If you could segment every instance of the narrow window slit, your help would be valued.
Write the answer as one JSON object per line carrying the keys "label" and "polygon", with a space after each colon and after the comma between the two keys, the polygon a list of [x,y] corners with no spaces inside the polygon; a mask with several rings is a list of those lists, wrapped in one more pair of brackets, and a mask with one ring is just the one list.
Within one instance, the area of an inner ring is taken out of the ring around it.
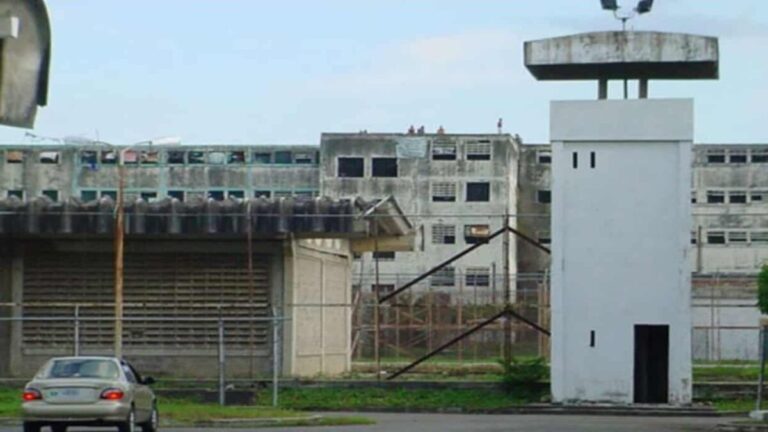
{"label": "narrow window slit", "polygon": [[572,154],[572,158],[573,168],[576,169],[578,168],[578,154],[577,152],[573,152]]}
{"label": "narrow window slit", "polygon": [[595,168],[596,166],[596,154],[593,150],[590,155],[590,160],[591,168]]}
{"label": "narrow window slit", "polygon": [[590,347],[595,347],[595,332],[596,331],[592,330],[590,332]]}

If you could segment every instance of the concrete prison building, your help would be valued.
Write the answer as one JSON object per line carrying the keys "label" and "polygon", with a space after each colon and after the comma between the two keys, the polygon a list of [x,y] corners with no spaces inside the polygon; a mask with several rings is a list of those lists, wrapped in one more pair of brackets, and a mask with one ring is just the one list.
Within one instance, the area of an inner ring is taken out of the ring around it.
{"label": "concrete prison building", "polygon": [[[550,145],[524,144],[517,136],[502,134],[333,134],[322,134],[320,145],[282,146],[194,146],[142,147],[126,153],[125,191],[128,200],[141,197],[148,202],[172,197],[186,203],[199,199],[309,197],[326,196],[336,199],[358,196],[371,200],[393,195],[414,225],[416,251],[379,251],[380,287],[383,294],[478,241],[486,234],[500,227],[505,213],[509,212],[512,225],[545,245],[550,243],[551,155]],[[768,208],[768,144],[732,145],[694,145],[691,195],[694,224],[691,231],[693,298],[693,352],[696,359],[757,359],[757,320],[755,275],[768,256],[768,225],[764,216]],[[61,203],[73,197],[89,202],[102,197],[117,197],[117,150],[103,145],[59,146],[6,145],[0,147],[0,198],[15,196],[25,199],[46,196]],[[490,244],[459,260],[414,289],[441,291],[455,298],[463,288],[473,287],[490,302],[500,299],[503,249]],[[512,237],[511,276],[519,297],[548,282],[549,256],[536,247]],[[373,254],[355,254],[352,284],[369,293],[375,284]]]}

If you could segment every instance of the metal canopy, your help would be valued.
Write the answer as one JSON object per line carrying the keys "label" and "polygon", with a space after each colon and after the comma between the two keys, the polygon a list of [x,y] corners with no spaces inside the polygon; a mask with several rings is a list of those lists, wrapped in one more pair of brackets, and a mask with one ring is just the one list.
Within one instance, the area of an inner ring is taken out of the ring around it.
{"label": "metal canopy", "polygon": [[537,80],[599,80],[622,79],[719,79],[719,50],[717,38],[687,34],[656,32],[612,31],[586,33],[526,42],[524,47],[525,55],[525,65]]}

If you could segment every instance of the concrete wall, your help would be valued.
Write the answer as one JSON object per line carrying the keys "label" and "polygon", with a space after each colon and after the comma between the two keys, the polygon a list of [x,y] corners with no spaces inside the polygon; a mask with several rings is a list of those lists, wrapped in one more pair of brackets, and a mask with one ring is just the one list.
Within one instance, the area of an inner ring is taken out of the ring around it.
{"label": "concrete wall", "polygon": [[291,321],[286,322],[286,341],[284,355],[283,367],[286,375],[309,377],[324,375],[337,375],[349,371],[351,363],[351,306],[351,258],[348,241],[323,239],[321,240],[294,240],[289,260],[292,283],[288,298]]}
{"label": "concrete wall", "polygon": [[[552,388],[554,401],[604,401],[631,403],[634,399],[634,325],[669,325],[669,402],[688,403],[691,399],[691,330],[689,252],[690,211],[689,190],[693,110],[690,100],[638,100],[634,101],[553,102],[550,133],[553,141],[553,168],[552,345]],[[572,159],[574,151],[578,154],[578,167],[574,169]],[[595,344],[590,347],[590,333],[595,333]],[[595,168],[591,167],[591,152],[596,156]]]}
{"label": "concrete wall", "polygon": [[[391,134],[323,134],[321,146],[321,194],[335,198],[363,197],[368,199],[383,198],[392,194],[417,230],[417,251],[397,253],[394,260],[380,260],[380,284],[399,286],[469,246],[464,236],[464,226],[476,224],[489,225],[491,232],[502,227],[505,212],[514,213],[518,195],[518,143],[511,135],[413,135]],[[441,289],[456,290],[468,268],[486,269],[490,275],[492,266],[496,266],[499,276],[502,271],[502,248],[499,240],[479,249],[455,263],[455,285]],[[364,175],[359,178],[341,178],[338,174],[338,161],[340,157],[355,157],[364,159]],[[372,176],[373,157],[397,157],[398,177],[385,178]],[[467,185],[471,182],[487,182],[490,186],[490,200],[486,202],[467,202]],[[433,244],[432,227],[437,224],[455,226],[455,244]],[[456,193],[455,202],[434,202],[432,196],[435,185],[445,183],[455,184]],[[467,156],[468,148],[475,143],[488,144],[491,150],[490,160],[470,160]],[[456,146],[456,160],[433,160],[431,153],[435,145]],[[374,265],[371,253],[365,255],[356,262],[354,274],[372,275]],[[516,248],[513,237],[510,253],[511,273],[516,273]],[[513,217],[510,224],[515,225],[516,221]]]}

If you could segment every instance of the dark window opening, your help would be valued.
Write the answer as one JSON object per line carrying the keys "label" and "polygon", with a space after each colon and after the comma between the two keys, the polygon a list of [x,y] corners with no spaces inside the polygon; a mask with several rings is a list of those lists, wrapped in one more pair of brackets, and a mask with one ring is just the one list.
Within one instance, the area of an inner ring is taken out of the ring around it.
{"label": "dark window opening", "polygon": [[465,243],[469,244],[474,244],[482,242],[490,236],[490,229],[489,225],[477,224],[479,225],[465,225],[464,230]]}
{"label": "dark window opening", "polygon": [[551,191],[549,190],[541,190],[537,191],[537,202],[541,204],[550,204],[551,202]]}
{"label": "dark window opening", "polygon": [[44,190],[43,192],[42,190],[42,195],[49,198],[51,200],[55,202],[58,202],[59,198],[59,192],[56,190]]}
{"label": "dark window opening", "polygon": [[398,177],[398,162],[397,158],[372,158],[372,177]]}
{"label": "dark window opening", "polygon": [[310,153],[296,153],[294,156],[294,163],[297,164],[312,164],[313,162],[312,154]]}
{"label": "dark window opening", "polygon": [[261,152],[257,153],[253,153],[253,162],[256,164],[270,164],[272,161],[272,157],[271,153],[266,153]]}
{"label": "dark window opening", "polygon": [[10,190],[7,192],[7,196],[8,198],[12,197],[16,197],[22,200],[24,199],[24,191],[22,190]]}
{"label": "dark window opening", "polygon": [[733,204],[746,204],[747,202],[747,192],[745,191],[740,191],[736,192],[729,192],[729,202]]}
{"label": "dark window opening", "polygon": [[753,163],[768,163],[768,150],[753,150],[751,157],[752,164]]}
{"label": "dark window opening", "polygon": [[720,203],[724,203],[725,201],[725,195],[723,192],[719,191],[708,191],[707,194],[707,203],[711,204]]}
{"label": "dark window opening", "polygon": [[455,144],[447,144],[435,143],[432,147],[432,160],[456,160],[456,148]]}
{"label": "dark window opening", "polygon": [[486,182],[481,183],[467,183],[467,191],[466,201],[471,202],[486,202],[490,201],[490,184]]}
{"label": "dark window opening", "polygon": [[455,230],[455,225],[442,225],[438,224],[432,226],[432,244],[455,244],[456,238]]}
{"label": "dark window opening", "polygon": [[208,198],[216,201],[220,201],[224,200],[225,196],[224,195],[224,191],[209,191],[208,194]]}
{"label": "dark window opening", "polygon": [[490,142],[483,140],[485,141],[468,142],[466,145],[466,156],[467,160],[476,161],[486,161],[491,160],[491,147]]}
{"label": "dark window opening", "polygon": [[595,332],[596,331],[592,330],[590,332],[590,347],[595,347],[596,343],[595,338]]}
{"label": "dark window opening", "polygon": [[362,253],[353,252],[353,259],[356,260],[361,260],[362,258]]}
{"label": "dark window opening", "polygon": [[80,159],[82,164],[91,166],[95,166],[97,163],[97,151],[91,151],[87,150],[89,151],[82,151],[80,155]]}
{"label": "dark window opening", "polygon": [[117,151],[113,150],[105,150],[101,152],[100,161],[103,164],[109,165],[113,165],[117,163],[118,159],[118,155]]}
{"label": "dark window opening", "polygon": [[577,169],[578,167],[578,154],[577,152],[573,152],[572,155],[572,164],[574,169]]}
{"label": "dark window opening", "polygon": [[276,152],[275,153],[275,163],[278,164],[291,164],[293,163],[293,159],[292,154],[290,151],[278,151]]}
{"label": "dark window opening", "polygon": [[246,159],[245,152],[246,151],[233,151],[229,153],[228,162],[230,164],[244,164]]}
{"label": "dark window opening", "polygon": [[157,193],[155,192],[141,192],[140,195],[141,199],[148,202],[152,202],[156,200],[157,198]]}
{"label": "dark window opening", "polygon": [[254,191],[254,197],[257,198],[262,197],[266,198],[270,198],[271,196],[271,191],[267,190],[258,190]]}
{"label": "dark window opening", "polygon": [[434,183],[432,187],[432,202],[456,202],[456,183]]}
{"label": "dark window opening", "polygon": [[185,191],[173,190],[168,192],[167,194],[169,198],[176,199],[183,202],[185,198]]}
{"label": "dark window opening", "polygon": [[488,268],[468,268],[465,277],[465,285],[469,287],[486,287],[490,286],[490,276]]}
{"label": "dark window opening", "polygon": [[729,156],[729,162],[733,164],[738,163],[747,163],[748,159],[746,151],[740,152],[738,152],[732,151]]}
{"label": "dark window opening", "polygon": [[591,152],[590,155],[590,162],[591,168],[595,168],[596,166],[596,154],[595,152]]}
{"label": "dark window opening", "polygon": [[431,276],[430,281],[430,286],[454,286],[455,282],[455,271],[454,267],[444,267],[437,271]]}
{"label": "dark window opening", "polygon": [[338,157],[338,177],[345,178],[359,178],[363,177],[364,173],[364,161],[362,158],[342,157]]}
{"label": "dark window opening", "polygon": [[82,190],[80,196],[81,200],[84,202],[88,202],[96,200],[98,196],[97,191],[93,190]]}
{"label": "dark window opening", "polygon": [[395,252],[383,252],[379,251],[381,252],[374,252],[373,254],[373,258],[376,259],[383,260],[387,260],[389,261],[394,260],[396,255]]}
{"label": "dark window opening", "polygon": [[711,152],[707,154],[707,163],[725,163],[725,153],[723,150],[722,152],[718,151],[716,152]]}
{"label": "dark window opening", "polygon": [[551,236],[549,232],[548,231],[538,232],[538,242],[543,245],[550,245],[551,243]]}
{"label": "dark window opening", "polygon": [[117,200],[117,191],[115,190],[104,190],[106,191],[101,191],[100,196],[102,198],[108,197],[115,201]]}
{"label": "dark window opening", "polygon": [[552,160],[551,151],[543,151],[543,150],[538,152],[538,163],[541,164],[551,164]]}
{"label": "dark window opening", "polygon": [[696,191],[692,191],[691,196],[691,202],[692,204],[696,204],[697,202],[697,196]]}
{"label": "dark window opening", "polygon": [[205,162],[205,156],[204,152],[196,151],[190,151],[187,155],[189,164],[204,164]]}
{"label": "dark window opening", "polygon": [[184,157],[185,155],[183,151],[169,151],[167,155],[167,160],[168,164],[184,164]]}
{"label": "dark window opening", "polygon": [[725,234],[724,232],[708,232],[707,235],[707,243],[710,244],[724,244],[726,243]]}
{"label": "dark window opening", "polygon": [[245,197],[245,192],[241,190],[235,190],[233,191],[229,191],[227,195],[229,198],[240,199],[244,199]]}

